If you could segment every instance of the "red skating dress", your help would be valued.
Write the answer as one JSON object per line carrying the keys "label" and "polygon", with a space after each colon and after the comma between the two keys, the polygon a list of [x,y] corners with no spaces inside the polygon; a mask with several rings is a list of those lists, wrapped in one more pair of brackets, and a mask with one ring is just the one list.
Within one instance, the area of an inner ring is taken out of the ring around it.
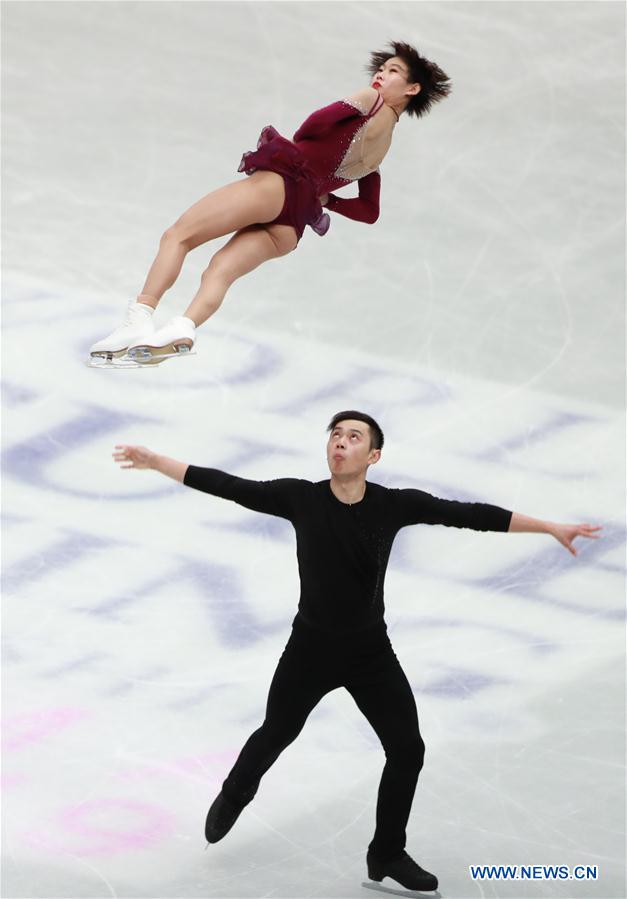
{"label": "red skating dress", "polygon": [[[355,161],[354,149],[361,142],[367,124],[383,105],[383,100],[379,95],[368,112],[360,109],[356,102],[341,100],[312,113],[295,133],[292,142],[279,134],[273,126],[266,126],[262,131],[255,151],[244,153],[238,170],[249,175],[258,170],[270,170],[282,175],[285,183],[285,202],[280,214],[272,223],[291,225],[296,230],[299,241],[307,224],[322,237],[327,231],[331,220],[319,201],[320,195],[330,194],[326,208],[358,221],[373,223],[379,215],[380,177],[378,169],[368,170],[360,160]],[[359,196],[355,198],[339,198],[329,193],[333,190],[343,187],[356,180],[359,186]]]}

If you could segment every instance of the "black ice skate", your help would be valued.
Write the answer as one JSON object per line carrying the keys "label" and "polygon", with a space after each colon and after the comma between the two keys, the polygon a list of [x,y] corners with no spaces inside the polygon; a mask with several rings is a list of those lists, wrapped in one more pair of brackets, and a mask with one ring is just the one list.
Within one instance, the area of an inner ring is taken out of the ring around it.
{"label": "black ice skate", "polygon": [[407,889],[419,891],[435,891],[438,886],[438,880],[436,876],[424,870],[404,851],[401,855],[385,862],[380,862],[368,852],[367,858],[368,876],[371,880],[381,882],[386,875]]}
{"label": "black ice skate", "polygon": [[205,834],[206,840],[210,843],[215,843],[222,839],[234,825],[241,812],[245,806],[233,803],[224,796],[221,791],[210,807],[206,820],[205,829]]}

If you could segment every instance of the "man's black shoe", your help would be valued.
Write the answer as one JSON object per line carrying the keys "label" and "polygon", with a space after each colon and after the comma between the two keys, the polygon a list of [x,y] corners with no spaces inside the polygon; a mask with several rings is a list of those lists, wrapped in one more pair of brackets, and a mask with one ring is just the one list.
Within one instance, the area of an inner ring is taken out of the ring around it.
{"label": "man's black shoe", "polygon": [[385,862],[381,862],[368,853],[367,858],[368,875],[371,880],[379,882],[386,876],[391,878],[407,889],[421,891],[432,891],[437,889],[438,885],[437,877],[423,869],[404,851],[401,855]]}
{"label": "man's black shoe", "polygon": [[222,839],[229,831],[236,821],[245,806],[234,804],[224,796],[221,791],[210,807],[206,820],[205,829],[205,834],[206,840],[210,843],[215,843]]}

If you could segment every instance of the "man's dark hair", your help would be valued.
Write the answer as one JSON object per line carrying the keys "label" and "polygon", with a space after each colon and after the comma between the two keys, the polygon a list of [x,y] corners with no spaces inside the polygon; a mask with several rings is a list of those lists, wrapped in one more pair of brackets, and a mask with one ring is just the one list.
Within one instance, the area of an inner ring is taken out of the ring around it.
{"label": "man's dark hair", "polygon": [[416,49],[407,43],[394,41],[387,44],[394,52],[384,51],[373,51],[367,70],[373,77],[384,63],[395,56],[401,59],[407,66],[409,70],[408,83],[420,83],[421,89],[417,95],[411,97],[405,111],[410,115],[419,117],[429,112],[433,104],[448,96],[452,89],[451,81],[444,71],[434,63],[421,56]]}
{"label": "man's dark hair", "polygon": [[347,410],[335,414],[332,419],[327,428],[327,432],[332,432],[338,423],[345,420],[357,420],[366,423],[370,429],[370,449],[382,449],[384,442],[384,436],[382,430],[376,421],[370,415],[354,410]]}

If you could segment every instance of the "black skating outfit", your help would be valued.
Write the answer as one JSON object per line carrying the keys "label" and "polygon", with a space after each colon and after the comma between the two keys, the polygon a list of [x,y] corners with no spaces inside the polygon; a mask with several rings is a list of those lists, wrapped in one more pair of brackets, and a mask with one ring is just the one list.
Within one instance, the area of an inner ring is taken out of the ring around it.
{"label": "black skating outfit", "polygon": [[362,501],[348,505],[335,498],[328,480],[315,483],[294,478],[260,482],[235,477],[218,470],[189,466],[183,480],[187,486],[234,501],[250,509],[285,518],[293,524],[296,532],[301,595],[291,634],[270,685],[264,724],[249,737],[223,786],[223,794],[236,805],[244,805],[254,797],[262,776],[300,732],[310,712],[327,692],[342,686],[349,691],[379,737],[387,757],[379,788],[375,834],[368,852],[381,861],[397,857],[405,848],[405,830],[424,753],[413,693],[388,638],[384,615],[383,582],[393,540],[403,526],[422,523],[471,528],[484,531],[508,531],[512,513],[494,505],[443,500],[416,489],[390,489],[368,482]]}

